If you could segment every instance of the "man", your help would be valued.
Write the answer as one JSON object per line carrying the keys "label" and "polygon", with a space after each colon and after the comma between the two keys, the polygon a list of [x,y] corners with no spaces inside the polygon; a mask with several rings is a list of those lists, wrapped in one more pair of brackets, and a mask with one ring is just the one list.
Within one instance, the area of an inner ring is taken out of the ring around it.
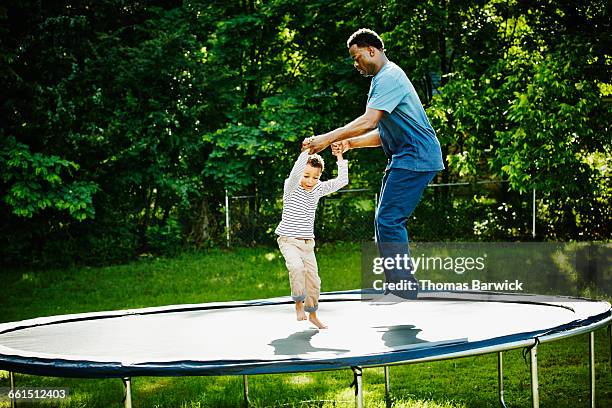
{"label": "man", "polygon": [[[363,76],[372,77],[365,113],[346,125],[324,134],[306,139],[302,143],[313,153],[319,152],[331,144],[333,149],[343,153],[349,149],[382,146],[388,160],[381,186],[380,197],[375,219],[376,238],[381,258],[410,259],[406,222],[416,207],[426,186],[444,166],[439,142],[413,86],[402,69],[386,58],[383,40],[373,30],[361,29],[349,36],[347,46],[355,67]],[[385,270],[386,291],[405,298],[416,298],[418,287],[411,261],[408,267],[399,265]]]}

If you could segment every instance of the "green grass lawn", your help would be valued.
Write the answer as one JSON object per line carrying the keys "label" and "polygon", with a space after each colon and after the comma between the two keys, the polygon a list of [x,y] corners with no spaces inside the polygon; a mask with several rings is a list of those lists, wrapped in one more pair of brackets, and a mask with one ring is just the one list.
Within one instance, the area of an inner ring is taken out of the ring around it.
{"label": "green grass lawn", "polygon": [[[14,271],[2,272],[0,321],[4,322],[51,315],[213,301],[242,300],[287,295],[289,286],[285,267],[278,250],[266,248],[219,250],[186,253],[171,259],[146,258],[126,265],[92,268]],[[500,406],[497,402],[497,354],[489,354],[467,358],[391,367],[391,385],[394,406],[432,408]],[[354,403],[353,389],[348,386],[353,378],[350,369],[328,372],[249,376],[250,398],[253,406],[335,406],[352,407]],[[588,355],[588,334],[539,346],[540,407],[590,407]],[[134,407],[239,407],[243,402],[242,376],[229,377],[139,377],[132,380]],[[72,398],[58,407],[123,407],[123,385],[119,379],[98,380],[42,377],[16,374],[16,387],[69,387]],[[360,249],[358,245],[321,246],[317,252],[323,291],[359,288],[360,282]],[[531,407],[529,365],[523,359],[521,349],[504,353],[506,402],[509,407]],[[606,330],[596,332],[596,366],[598,407],[612,407],[612,376],[610,362],[610,345]],[[366,407],[385,407],[383,368],[364,369],[364,390]],[[0,371],[0,387],[8,387],[8,373]],[[0,407],[10,406],[0,402]]]}

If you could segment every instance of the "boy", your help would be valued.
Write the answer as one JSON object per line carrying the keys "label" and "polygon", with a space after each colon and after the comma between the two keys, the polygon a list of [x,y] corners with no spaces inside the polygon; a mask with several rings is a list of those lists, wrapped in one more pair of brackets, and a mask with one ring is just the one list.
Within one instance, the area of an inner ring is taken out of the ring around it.
{"label": "boy", "polygon": [[315,245],[314,236],[314,223],[317,206],[320,198],[336,191],[348,184],[348,160],[343,160],[341,149],[335,149],[333,153],[337,156],[338,177],[324,182],[318,181],[324,169],[324,160],[318,155],[309,155],[309,149],[303,148],[289,176],[285,181],[284,187],[282,220],[274,232],[278,235],[277,241],[281,252],[285,259],[289,274],[292,297],[295,302],[295,307],[298,321],[307,320],[305,312],[309,313],[308,320],[320,329],[328,328],[317,318],[318,301],[320,290],[320,280],[314,250]]}

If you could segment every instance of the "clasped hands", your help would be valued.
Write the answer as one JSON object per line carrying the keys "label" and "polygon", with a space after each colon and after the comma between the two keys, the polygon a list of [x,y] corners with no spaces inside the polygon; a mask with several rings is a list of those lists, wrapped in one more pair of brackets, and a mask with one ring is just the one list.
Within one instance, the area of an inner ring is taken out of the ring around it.
{"label": "clasped hands", "polygon": [[304,139],[302,143],[302,150],[309,149],[309,153],[312,154],[317,153],[327,148],[331,143],[332,154],[336,156],[340,155],[350,149],[350,145],[348,140],[343,140],[335,142],[331,142],[327,136],[323,135],[318,135],[320,136],[315,136]]}

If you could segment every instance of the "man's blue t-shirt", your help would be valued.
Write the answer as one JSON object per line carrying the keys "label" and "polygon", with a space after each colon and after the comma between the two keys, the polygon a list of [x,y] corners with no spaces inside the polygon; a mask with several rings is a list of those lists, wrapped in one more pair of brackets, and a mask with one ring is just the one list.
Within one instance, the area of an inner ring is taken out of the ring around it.
{"label": "man's blue t-shirt", "polygon": [[389,161],[387,168],[401,168],[416,171],[436,171],[444,169],[440,145],[435,133],[426,115],[422,105],[413,86],[402,69],[389,60],[372,79],[368,97],[367,107],[383,111],[383,115],[378,125],[382,147]]}

